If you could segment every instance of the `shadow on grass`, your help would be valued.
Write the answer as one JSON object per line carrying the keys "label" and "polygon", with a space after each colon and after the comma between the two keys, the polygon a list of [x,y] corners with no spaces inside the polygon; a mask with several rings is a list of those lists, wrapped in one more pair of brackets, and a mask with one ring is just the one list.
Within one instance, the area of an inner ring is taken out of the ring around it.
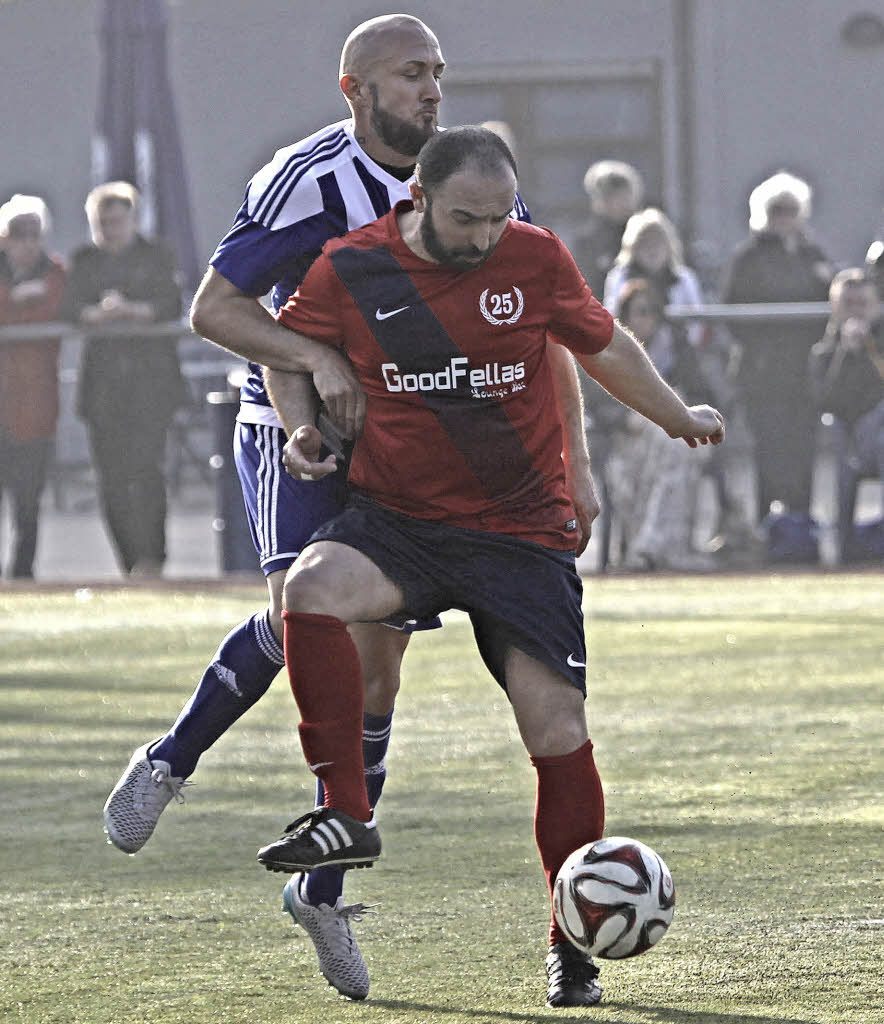
{"label": "shadow on grass", "polygon": [[[371,998],[366,1007],[381,1007],[388,1010],[422,1012],[442,1015],[447,1014],[461,1018],[469,1018],[478,1022],[489,1021],[512,1021],[524,1024],[545,1024],[550,1021],[559,1024],[583,1024],[587,1021],[586,1011],[575,1007],[573,1015],[560,1009],[530,1014],[514,1012],[456,1007],[405,1000]],[[806,1024],[806,1021],[789,1017],[736,1013],[717,1013],[630,1004],[622,1008],[632,1013],[644,1013],[650,1020],[664,1024]],[[617,1010],[617,1003],[603,1003],[606,1010]],[[608,1024],[617,1024],[616,1020],[607,1017]]]}
{"label": "shadow on grass", "polygon": [[[29,691],[64,690],[69,701],[79,694],[92,698],[99,692],[111,697],[133,694],[142,699],[145,693],[144,674],[127,667],[126,676],[114,675],[114,666],[97,665],[93,659],[88,670],[77,672],[67,668],[49,671],[19,668],[8,671],[0,668],[0,690],[18,690],[25,686]],[[165,692],[179,696],[182,700],[191,694],[189,690],[185,692],[187,683],[195,684],[196,679],[188,679],[184,682],[170,670],[165,678],[157,674],[150,677],[149,697],[154,697]],[[86,660],[85,656],[78,654],[76,658]],[[145,652],[145,659],[151,657],[150,652]],[[112,676],[111,682],[103,677]]]}

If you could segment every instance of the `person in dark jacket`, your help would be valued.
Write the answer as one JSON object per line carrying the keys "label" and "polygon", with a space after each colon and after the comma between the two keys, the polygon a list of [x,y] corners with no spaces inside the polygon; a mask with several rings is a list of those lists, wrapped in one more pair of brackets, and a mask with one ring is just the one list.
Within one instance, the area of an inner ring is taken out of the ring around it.
{"label": "person in dark jacket", "polygon": [[90,329],[81,354],[76,410],[87,426],[105,520],[120,565],[124,572],[158,576],[165,560],[166,485],[163,466],[167,431],[175,410],[184,402],[186,394],[177,352],[177,339],[138,333],[138,326],[177,319],[181,313],[181,295],[172,254],[163,243],[142,237],[137,230],[138,192],[126,182],[109,182],[92,190],[85,205],[93,242],[78,249],[72,257],[65,307],[66,317]]}
{"label": "person in dark jacket", "polygon": [[[818,414],[809,389],[807,366],[809,352],[819,335],[814,321],[780,323],[734,323],[730,329],[741,347],[737,377],[754,441],[759,521],[767,515],[773,502],[780,502],[791,515],[809,519]],[[728,304],[826,301],[832,269],[825,253],[811,238],[806,228],[810,213],[811,189],[807,183],[784,171],[758,184],[749,197],[751,236],[736,248],[728,266],[721,301]]]}
{"label": "person in dark jacket", "polygon": [[832,314],[823,337],[810,351],[809,372],[818,410],[832,415],[834,422],[836,473],[838,484],[838,530],[841,558],[849,554],[857,482],[860,476],[876,477],[884,488],[884,323],[880,315],[880,301],[875,281],[866,270],[856,267],[840,271],[833,280],[830,292]]}
{"label": "person in dark jacket", "polygon": [[611,269],[621,248],[621,242],[627,221],[637,210],[642,200],[644,189],[642,180],[637,170],[628,164],[613,160],[603,160],[592,164],[588,169],[584,178],[584,189],[589,199],[590,213],[586,222],[579,231],[570,246],[576,262],[594,294],[601,300],[603,296],[606,276]]}
{"label": "person in dark jacket", "polygon": [[[32,578],[37,545],[40,502],[52,459],[58,412],[58,366],[59,338],[33,339],[11,337],[0,341],[0,497],[7,491],[11,500],[14,534],[7,574],[13,578]],[[44,239],[50,225],[46,204],[40,197],[17,194],[0,207],[0,327],[56,321],[64,290],[65,272],[62,262],[45,250]]]}

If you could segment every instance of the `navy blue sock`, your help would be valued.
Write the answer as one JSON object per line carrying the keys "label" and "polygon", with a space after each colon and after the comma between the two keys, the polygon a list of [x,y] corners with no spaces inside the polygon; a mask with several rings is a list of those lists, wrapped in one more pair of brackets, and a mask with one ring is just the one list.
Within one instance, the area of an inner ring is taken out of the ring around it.
{"label": "navy blue sock", "polygon": [[269,611],[265,610],[248,619],[232,630],[222,642],[195,691],[166,735],[151,747],[149,757],[170,762],[173,775],[186,778],[193,772],[200,756],[243,714],[264,694],[284,664],[284,653],[269,624]]}
{"label": "navy blue sock", "polygon": [[[385,760],[390,738],[393,710],[386,715],[376,715],[366,712],[363,718],[363,754],[369,802],[373,810],[380,798],[386,777],[386,765]],[[316,868],[308,874],[303,889],[303,898],[314,906],[324,903],[334,906],[343,889],[344,871],[336,867]],[[321,781],[317,779],[316,806],[324,806],[325,794]]]}

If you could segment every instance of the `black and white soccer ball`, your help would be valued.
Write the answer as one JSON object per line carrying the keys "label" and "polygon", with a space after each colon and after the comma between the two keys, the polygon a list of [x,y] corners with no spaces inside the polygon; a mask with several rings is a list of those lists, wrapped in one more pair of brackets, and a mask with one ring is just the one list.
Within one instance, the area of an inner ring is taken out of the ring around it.
{"label": "black and white soccer ball", "polygon": [[675,907],[675,889],[670,872],[659,855],[645,844],[627,837],[607,837],[581,847],[569,856],[557,874],[553,895],[553,909],[556,920],[570,941],[586,955],[608,959],[620,959],[635,956],[648,950],[662,938],[672,921]]}

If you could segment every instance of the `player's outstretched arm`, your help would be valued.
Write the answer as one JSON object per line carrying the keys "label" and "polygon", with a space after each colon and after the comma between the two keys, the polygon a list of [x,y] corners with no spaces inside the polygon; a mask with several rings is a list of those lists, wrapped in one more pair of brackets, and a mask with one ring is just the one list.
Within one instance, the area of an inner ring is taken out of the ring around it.
{"label": "player's outstretched arm", "polygon": [[674,438],[682,438],[691,448],[701,444],[719,444],[724,440],[725,430],[723,418],[717,410],[705,405],[688,407],[660,376],[638,341],[616,321],[612,341],[603,351],[595,355],[578,354],[577,358],[591,376],[617,399],[658,425]]}

